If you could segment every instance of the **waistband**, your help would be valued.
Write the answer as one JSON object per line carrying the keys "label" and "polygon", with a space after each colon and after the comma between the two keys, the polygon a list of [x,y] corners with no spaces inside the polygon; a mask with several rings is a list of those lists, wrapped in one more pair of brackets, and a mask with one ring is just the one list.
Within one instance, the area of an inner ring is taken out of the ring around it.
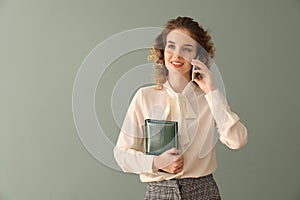
{"label": "waistband", "polygon": [[154,182],[148,182],[148,185],[158,186],[173,187],[183,186],[186,185],[199,184],[213,180],[213,174],[209,174],[209,175],[201,177],[195,178],[179,178],[167,180]]}

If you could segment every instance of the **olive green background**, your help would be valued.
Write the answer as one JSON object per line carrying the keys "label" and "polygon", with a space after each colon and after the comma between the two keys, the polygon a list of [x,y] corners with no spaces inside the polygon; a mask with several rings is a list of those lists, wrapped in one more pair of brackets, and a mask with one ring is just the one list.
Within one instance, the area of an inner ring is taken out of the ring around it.
{"label": "olive green background", "polygon": [[[75,128],[72,115],[72,89],[77,71],[84,59],[95,46],[112,35],[131,28],[152,26],[161,27],[170,19],[180,15],[193,17],[210,31],[217,50],[215,59],[224,79],[228,100],[233,111],[237,112],[249,131],[249,144],[239,151],[234,151],[219,143],[217,145],[217,154],[219,166],[215,176],[224,200],[251,200],[255,199],[292,200],[300,199],[300,161],[299,157],[300,145],[300,135],[298,127],[300,117],[299,94],[300,0],[276,0],[265,1],[257,0],[250,1],[242,0],[215,1],[209,0],[173,1],[169,0],[157,1],[149,1],[133,0],[129,1],[73,0],[0,0],[0,164],[0,200],[56,200],[143,199],[145,187],[137,175],[121,173],[103,165],[90,155],[80,141]],[[111,65],[100,82],[96,94],[97,106],[97,114],[109,138],[113,141],[117,138],[118,130],[110,114],[110,97],[112,88],[118,78],[132,67],[140,64],[147,63],[146,56],[148,52],[144,50],[131,53],[122,57]]]}

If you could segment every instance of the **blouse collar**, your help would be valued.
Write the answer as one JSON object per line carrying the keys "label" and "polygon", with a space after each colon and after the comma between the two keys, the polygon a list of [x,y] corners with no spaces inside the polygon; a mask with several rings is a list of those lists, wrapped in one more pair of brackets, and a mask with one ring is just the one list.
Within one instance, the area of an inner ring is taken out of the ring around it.
{"label": "blouse collar", "polygon": [[164,84],[164,86],[171,97],[168,100],[168,105],[167,112],[166,114],[171,112],[171,108],[175,106],[175,104],[179,105],[181,107],[180,109],[184,118],[188,119],[192,119],[197,117],[195,110],[190,102],[191,98],[196,98],[200,94],[204,92],[191,81],[187,84],[182,93],[176,93],[170,85],[168,81]]}

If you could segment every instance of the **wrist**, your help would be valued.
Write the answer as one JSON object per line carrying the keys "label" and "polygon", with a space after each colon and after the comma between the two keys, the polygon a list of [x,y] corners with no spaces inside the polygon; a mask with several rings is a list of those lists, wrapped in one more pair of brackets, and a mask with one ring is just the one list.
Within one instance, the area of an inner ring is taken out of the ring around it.
{"label": "wrist", "polygon": [[152,168],[153,172],[157,172],[159,169],[156,165],[158,157],[159,156],[154,156],[153,159]]}
{"label": "wrist", "polygon": [[215,87],[214,85],[208,88],[208,92],[207,93],[211,92],[217,89]]}

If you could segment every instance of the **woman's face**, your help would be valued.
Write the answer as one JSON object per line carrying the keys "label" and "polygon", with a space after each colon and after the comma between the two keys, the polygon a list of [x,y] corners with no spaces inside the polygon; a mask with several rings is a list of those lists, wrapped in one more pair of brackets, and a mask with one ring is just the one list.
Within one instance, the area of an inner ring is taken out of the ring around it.
{"label": "woman's face", "polygon": [[176,30],[173,30],[167,35],[166,40],[166,44],[164,52],[165,65],[169,71],[169,75],[170,75],[174,72],[178,72],[182,75],[187,79],[190,79],[191,61],[195,58],[197,50],[197,42],[189,36],[189,32],[186,30],[178,29],[174,29]]}

